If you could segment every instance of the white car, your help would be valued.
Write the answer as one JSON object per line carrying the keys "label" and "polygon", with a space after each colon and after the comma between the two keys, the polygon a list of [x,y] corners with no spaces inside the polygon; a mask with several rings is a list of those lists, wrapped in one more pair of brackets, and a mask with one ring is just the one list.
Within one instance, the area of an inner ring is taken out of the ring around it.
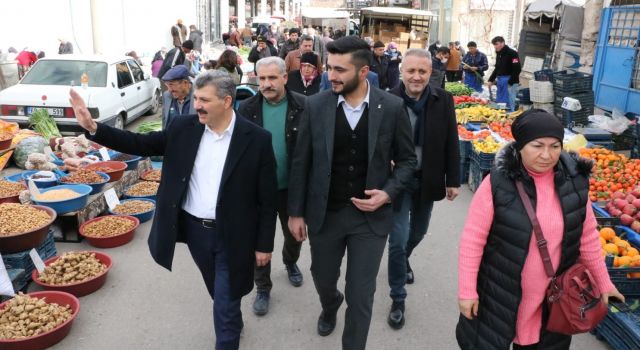
{"label": "white car", "polygon": [[[130,57],[123,56],[112,59],[104,56],[61,55],[56,57],[39,59],[19,83],[0,92],[0,119],[19,123],[21,127],[29,126],[29,117],[36,109],[45,108],[55,120],[61,132],[70,133],[81,131],[69,102],[69,91],[72,86],[84,99],[91,114],[96,121],[122,129],[125,125],[146,113],[157,113],[161,102],[161,90],[159,80],[144,73],[138,63]],[[85,73],[89,81],[82,85],[82,78]]]}

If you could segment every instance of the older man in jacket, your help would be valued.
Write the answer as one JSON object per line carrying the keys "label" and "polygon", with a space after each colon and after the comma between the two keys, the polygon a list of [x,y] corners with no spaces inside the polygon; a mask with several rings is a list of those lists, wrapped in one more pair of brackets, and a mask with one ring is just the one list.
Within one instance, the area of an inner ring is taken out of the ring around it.
{"label": "older man in jacket", "polygon": [[193,98],[193,84],[188,70],[183,64],[172,68],[161,78],[167,89],[163,94],[162,125],[165,129],[171,120],[178,116],[183,115],[191,115],[196,114]]}
{"label": "older man in jacket", "polygon": [[396,330],[404,325],[405,299],[407,295],[405,283],[413,283],[413,272],[409,265],[409,256],[423,238],[427,231],[434,202],[446,198],[453,201],[458,194],[460,184],[459,173],[459,156],[457,126],[452,95],[441,88],[429,84],[432,63],[428,52],[420,49],[410,49],[405,53],[402,65],[402,84],[389,92],[402,98],[412,126],[413,142],[417,159],[417,165],[413,170],[410,187],[399,195],[394,202],[393,228],[389,236],[388,279],[391,290],[390,296],[393,302],[388,318],[389,325]]}

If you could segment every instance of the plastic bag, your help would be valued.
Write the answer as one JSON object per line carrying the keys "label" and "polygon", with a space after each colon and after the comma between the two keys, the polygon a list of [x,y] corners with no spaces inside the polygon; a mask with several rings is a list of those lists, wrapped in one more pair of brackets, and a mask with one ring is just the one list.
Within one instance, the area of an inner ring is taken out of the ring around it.
{"label": "plastic bag", "polygon": [[612,117],[608,117],[603,115],[592,115],[587,118],[592,123],[594,127],[606,130],[613,133],[618,135],[623,133],[632,123],[629,119],[627,119],[621,111],[613,110]]}
{"label": "plastic bag", "polygon": [[482,90],[482,92],[475,92],[471,94],[472,97],[476,97],[484,99],[488,101],[492,100],[491,99],[491,95],[489,89],[486,87],[488,86],[483,85]]}

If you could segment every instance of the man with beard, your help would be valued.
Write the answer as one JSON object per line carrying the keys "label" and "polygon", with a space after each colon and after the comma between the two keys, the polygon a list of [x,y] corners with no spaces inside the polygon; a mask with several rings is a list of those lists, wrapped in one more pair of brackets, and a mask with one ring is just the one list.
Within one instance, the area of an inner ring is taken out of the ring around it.
{"label": "man with beard", "polygon": [[388,234],[392,227],[392,210],[390,201],[403,191],[413,175],[416,165],[410,122],[400,98],[371,87],[366,79],[371,59],[371,52],[366,42],[354,36],[348,36],[327,44],[329,79],[332,85],[332,91],[324,91],[307,98],[300,126],[289,182],[289,228],[298,241],[306,240],[308,226],[312,260],[311,272],[322,308],[317,325],[318,334],[326,337],[335,329],[337,313],[345,297],[337,288],[343,256],[347,251],[346,293],[347,307],[342,342],[343,349],[356,350],[365,349],[371,317],[377,274]]}
{"label": "man with beard", "polygon": [[407,295],[405,283],[413,283],[414,277],[408,260],[413,250],[423,238],[427,231],[434,202],[444,199],[453,200],[457,197],[460,185],[459,176],[459,158],[457,126],[452,95],[441,88],[429,84],[432,67],[432,61],[427,51],[420,49],[410,49],[405,53],[402,65],[402,84],[389,92],[402,98],[412,126],[417,164],[409,188],[399,195],[394,203],[393,229],[389,237],[388,268],[388,281],[391,289],[390,294],[392,304],[387,323],[394,329],[402,328],[405,321],[405,300]]}
{"label": "man with beard", "polygon": [[[298,126],[303,109],[305,97],[286,88],[287,77],[284,61],[278,57],[268,57],[257,61],[256,70],[260,92],[241,103],[238,112],[252,122],[268,130],[272,136],[272,145],[276,156],[278,187],[277,204],[277,210],[285,239],[282,251],[282,258],[287,271],[290,284],[296,287],[302,286],[303,276],[297,265],[301,249],[301,243],[294,238],[288,228],[287,204],[288,200],[288,181],[291,158],[294,152]],[[270,293],[272,288],[271,271],[271,263],[255,268],[256,297],[253,304],[253,313],[259,316],[267,314],[269,309]]]}
{"label": "man with beard", "polygon": [[297,28],[291,28],[289,31],[289,37],[284,43],[280,50],[279,55],[282,59],[285,59],[289,52],[294,51],[298,49],[300,44],[299,40],[300,30]]}

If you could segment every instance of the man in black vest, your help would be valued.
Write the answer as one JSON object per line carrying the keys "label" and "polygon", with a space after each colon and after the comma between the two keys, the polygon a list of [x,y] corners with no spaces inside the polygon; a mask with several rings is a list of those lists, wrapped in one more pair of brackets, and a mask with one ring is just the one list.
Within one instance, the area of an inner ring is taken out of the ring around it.
{"label": "man in black vest", "polygon": [[[409,120],[400,99],[370,86],[366,79],[371,59],[371,52],[366,42],[353,35],[328,43],[327,48],[329,53],[327,65],[332,88],[307,98],[300,126],[289,182],[289,226],[294,237],[301,241],[305,239],[308,225],[312,260],[311,272],[323,308],[316,328],[321,337],[331,334],[335,327],[337,312],[345,296],[336,289],[345,249],[348,253],[345,293],[348,305],[342,341],[343,349],[365,349],[370,322],[377,275],[387,236],[392,226],[392,211],[390,201],[404,190],[414,173],[416,162]],[[391,160],[396,164],[392,169]]]}
{"label": "man in black vest", "polygon": [[421,49],[409,49],[404,56],[402,66],[402,84],[389,92],[403,98],[413,128],[414,142],[418,163],[411,188],[400,195],[394,204],[394,226],[389,238],[388,271],[391,298],[393,302],[388,318],[389,325],[396,330],[404,326],[405,299],[407,295],[405,283],[413,283],[413,273],[409,264],[409,258],[413,250],[423,238],[427,231],[434,202],[445,198],[452,200],[457,197],[460,184],[458,136],[453,99],[450,93],[438,87],[429,85],[432,63],[428,53]]}

